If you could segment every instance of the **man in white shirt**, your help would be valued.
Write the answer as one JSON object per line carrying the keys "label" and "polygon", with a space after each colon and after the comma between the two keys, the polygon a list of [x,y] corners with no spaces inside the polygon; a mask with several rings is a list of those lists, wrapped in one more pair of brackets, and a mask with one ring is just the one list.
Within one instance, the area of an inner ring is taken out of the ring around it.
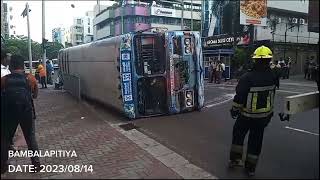
{"label": "man in white shirt", "polygon": [[10,71],[8,67],[10,59],[10,55],[3,50],[1,50],[1,78],[6,75],[11,73],[10,72]]}

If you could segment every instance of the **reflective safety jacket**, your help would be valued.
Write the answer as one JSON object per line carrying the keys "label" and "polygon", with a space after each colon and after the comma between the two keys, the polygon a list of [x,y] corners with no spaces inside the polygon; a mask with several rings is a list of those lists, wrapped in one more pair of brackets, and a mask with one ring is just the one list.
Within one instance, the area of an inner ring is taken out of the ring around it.
{"label": "reflective safety jacket", "polygon": [[233,109],[239,110],[242,116],[249,118],[265,118],[272,117],[273,113],[274,98],[275,92],[275,88],[277,84],[277,79],[270,69],[265,71],[261,71],[253,70],[244,74],[240,79],[236,88],[236,94],[233,101]]}

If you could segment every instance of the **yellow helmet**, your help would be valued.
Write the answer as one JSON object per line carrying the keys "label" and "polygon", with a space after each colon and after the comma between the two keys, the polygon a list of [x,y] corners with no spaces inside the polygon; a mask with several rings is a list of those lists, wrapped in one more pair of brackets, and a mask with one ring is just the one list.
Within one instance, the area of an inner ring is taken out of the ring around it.
{"label": "yellow helmet", "polygon": [[269,58],[268,59],[273,57],[272,55],[272,51],[267,47],[265,46],[261,46],[256,49],[252,58],[255,59],[265,59]]}

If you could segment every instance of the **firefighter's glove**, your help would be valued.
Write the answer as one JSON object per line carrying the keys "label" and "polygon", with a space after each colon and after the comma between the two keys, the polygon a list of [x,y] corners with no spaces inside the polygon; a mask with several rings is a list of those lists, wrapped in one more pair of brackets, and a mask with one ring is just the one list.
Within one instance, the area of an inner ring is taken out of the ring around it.
{"label": "firefighter's glove", "polygon": [[234,120],[235,119],[240,115],[240,110],[237,108],[232,107],[232,109],[230,111],[231,116]]}

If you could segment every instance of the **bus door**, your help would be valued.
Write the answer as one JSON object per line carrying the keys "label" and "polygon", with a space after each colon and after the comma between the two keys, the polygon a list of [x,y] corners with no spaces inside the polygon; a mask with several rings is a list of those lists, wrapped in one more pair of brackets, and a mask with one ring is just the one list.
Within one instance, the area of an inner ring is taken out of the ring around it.
{"label": "bus door", "polygon": [[134,52],[135,60],[134,66],[136,79],[137,106],[137,110],[140,116],[150,116],[154,115],[165,114],[168,112],[167,108],[167,104],[165,68],[165,54],[164,41],[163,37],[159,34],[136,34],[133,39],[135,50]]}

